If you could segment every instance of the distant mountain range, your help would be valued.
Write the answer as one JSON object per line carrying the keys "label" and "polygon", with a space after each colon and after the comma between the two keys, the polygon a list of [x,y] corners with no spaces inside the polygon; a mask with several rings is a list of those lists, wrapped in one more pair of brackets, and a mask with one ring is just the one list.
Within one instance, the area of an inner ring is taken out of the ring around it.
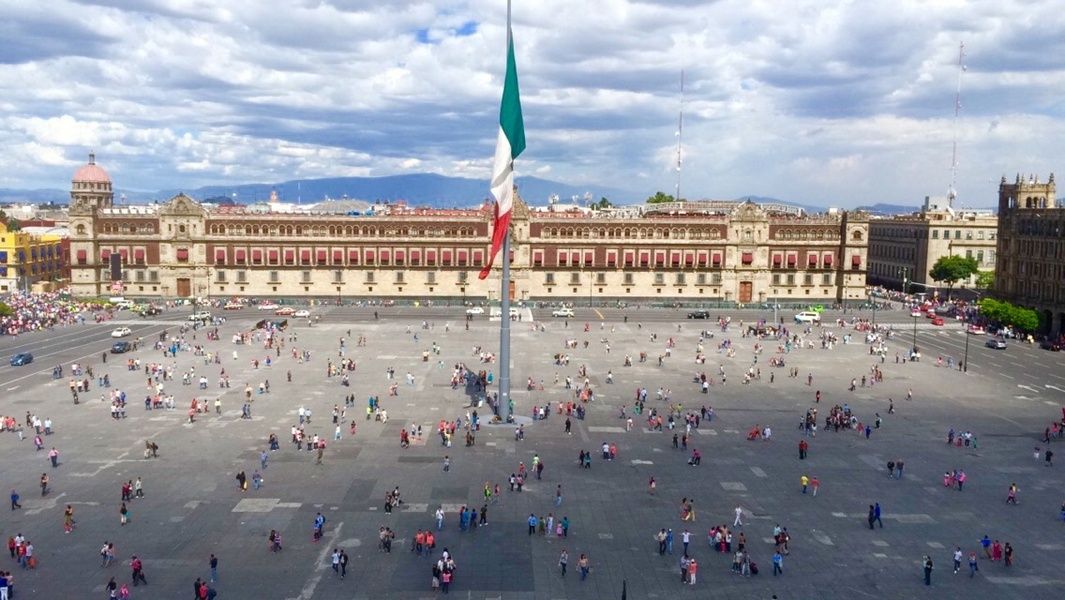
{"label": "distant mountain range", "polygon": [[[267,201],[274,190],[284,202],[313,204],[328,199],[353,199],[371,202],[403,200],[412,205],[442,207],[464,207],[480,205],[490,194],[487,180],[429,174],[409,174],[383,177],[348,177],[295,180],[278,183],[257,183],[223,186],[207,186],[191,189],[166,189],[153,192],[130,190],[116,190],[116,198],[125,197],[126,202],[163,201],[183,192],[197,199],[229,197],[242,205]],[[518,177],[517,184],[520,195],[531,205],[544,205],[553,194],[566,203],[573,197],[589,197],[596,202],[604,196],[617,205],[641,201],[646,197],[636,192],[598,185],[575,185],[534,177]],[[54,189],[0,189],[0,203],[67,203],[69,191]]]}
{"label": "distant mountain range", "polygon": [[[348,177],[294,180],[278,183],[255,183],[225,186],[214,185],[190,189],[167,189],[151,192],[132,190],[116,190],[116,198],[125,197],[126,202],[164,201],[181,192],[200,200],[227,198],[241,204],[266,202],[274,190],[284,202],[314,204],[327,199],[350,199],[370,202],[403,200],[412,205],[447,208],[478,206],[491,195],[485,180],[424,173],[377,177]],[[534,177],[518,177],[517,183],[521,197],[531,205],[544,206],[552,195],[557,195],[563,203],[569,203],[574,196],[583,199],[588,196],[595,202],[604,196],[617,205],[642,203],[648,194],[636,191],[597,185],[575,185]],[[56,189],[0,189],[0,203],[67,203],[70,191]],[[919,210],[918,206],[878,203],[859,208],[880,215],[908,214]],[[752,195],[736,198],[761,203],[782,203],[800,207],[812,213],[824,212],[825,207],[793,202],[770,197]]]}

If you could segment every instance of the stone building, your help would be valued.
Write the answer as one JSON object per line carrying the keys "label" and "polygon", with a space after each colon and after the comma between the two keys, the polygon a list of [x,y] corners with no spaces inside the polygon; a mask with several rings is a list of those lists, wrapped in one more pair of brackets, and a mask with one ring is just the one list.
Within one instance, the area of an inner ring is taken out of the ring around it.
{"label": "stone building", "polygon": [[1008,183],[1004,176],[999,185],[998,260],[995,283],[996,295],[1017,304],[1037,309],[1044,320],[1045,326],[1051,333],[1061,334],[1065,323],[1065,208],[1057,204],[1054,176],[1052,173],[1046,182],[1041,182],[1034,175],[1025,179],[1018,175],[1013,183]]}
{"label": "stone building", "polygon": [[[997,217],[989,211],[957,210],[950,208],[945,199],[927,197],[921,210],[913,214],[870,219],[869,282],[900,289],[905,285],[913,292],[946,285],[931,280],[929,272],[940,258],[955,255],[975,258],[981,271],[995,270],[996,258]],[[954,289],[974,286],[976,275],[967,280],[958,282]]]}
{"label": "stone building", "polygon": [[[74,178],[70,212],[72,288],[79,295],[104,295],[113,289],[107,262],[113,253],[122,257],[122,288],[127,296],[164,297],[256,297],[499,299],[499,259],[492,277],[482,281],[477,277],[490,249],[491,215],[489,208],[444,210],[397,207],[372,215],[327,214],[241,207],[209,207],[181,194],[160,205],[114,207],[110,181],[96,174],[91,180]],[[510,296],[517,300],[548,300],[573,302],[617,300],[750,303],[767,301],[829,303],[864,301],[868,223],[866,215],[842,213],[807,217],[780,207],[731,202],[686,203],[612,217],[603,213],[535,211],[517,199],[512,219]]]}

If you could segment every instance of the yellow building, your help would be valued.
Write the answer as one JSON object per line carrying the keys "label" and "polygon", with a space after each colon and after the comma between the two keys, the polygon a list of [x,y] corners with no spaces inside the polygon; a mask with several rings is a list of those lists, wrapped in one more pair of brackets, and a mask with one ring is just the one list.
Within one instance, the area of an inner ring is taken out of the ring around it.
{"label": "yellow building", "polygon": [[58,280],[64,277],[64,271],[69,268],[64,255],[62,236],[50,234],[38,236],[19,231],[9,231],[5,223],[0,222],[0,293],[22,290],[27,290],[34,282]]}

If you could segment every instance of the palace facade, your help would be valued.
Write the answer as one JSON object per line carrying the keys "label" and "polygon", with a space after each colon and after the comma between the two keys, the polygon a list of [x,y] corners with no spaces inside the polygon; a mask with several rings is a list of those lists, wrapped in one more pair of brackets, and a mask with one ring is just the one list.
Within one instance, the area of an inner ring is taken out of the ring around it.
{"label": "palace facade", "polygon": [[[181,194],[160,205],[114,206],[110,179],[90,156],[90,164],[78,171],[72,184],[70,211],[72,292],[86,297],[121,292],[130,297],[209,297],[426,298],[499,299],[500,256],[491,277],[482,281],[476,276],[489,256],[492,217],[490,208],[448,210],[396,207],[371,215],[329,214],[232,207],[209,207]],[[869,219],[863,214],[836,213],[811,217],[753,203],[687,202],[632,212],[533,211],[518,198],[512,218],[509,295],[516,300],[595,301],[603,300],[765,302],[859,302],[864,300]],[[112,281],[108,263],[113,253],[122,257],[121,281]]]}

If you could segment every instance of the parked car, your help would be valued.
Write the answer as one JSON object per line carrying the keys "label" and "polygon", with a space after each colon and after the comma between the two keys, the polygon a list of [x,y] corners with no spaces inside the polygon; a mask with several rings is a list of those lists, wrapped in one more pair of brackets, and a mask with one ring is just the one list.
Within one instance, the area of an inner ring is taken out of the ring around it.
{"label": "parked car", "polygon": [[571,318],[575,317],[574,312],[571,308],[566,307],[562,307],[552,311],[552,316],[557,317],[564,317]]}
{"label": "parked car", "polygon": [[1061,342],[1052,340],[1044,340],[1040,345],[1041,348],[1055,352],[1061,351],[1063,346]]}
{"label": "parked car", "polygon": [[295,313],[295,309],[288,307],[282,307],[275,310],[275,315],[282,316],[291,316]]}
{"label": "parked car", "polygon": [[985,346],[989,348],[996,349],[1001,349],[1003,350],[1007,348],[1007,345],[1005,341],[1000,339],[995,338],[991,338],[986,341]]}
{"label": "parked car", "polygon": [[206,311],[197,311],[190,315],[187,320],[190,321],[211,321],[212,317],[211,313]]}
{"label": "parked car", "polygon": [[116,338],[126,337],[131,335],[133,333],[129,327],[119,327],[112,331],[111,337]]}
{"label": "parked car", "polygon": [[33,357],[32,353],[26,352],[15,354],[10,360],[10,366],[20,366],[27,365],[33,362]]}
{"label": "parked car", "polygon": [[112,346],[110,352],[114,354],[118,354],[125,353],[133,349],[133,343],[125,341],[121,341],[119,342],[115,342]]}
{"label": "parked car", "polygon": [[268,302],[257,305],[257,309],[261,311],[274,310],[278,309],[280,307],[278,304],[271,302]]}
{"label": "parked car", "polygon": [[803,311],[794,315],[794,319],[795,323],[820,323],[821,319],[821,315],[817,312],[811,311]]}
{"label": "parked car", "polygon": [[710,312],[706,310],[698,310],[687,313],[687,319],[710,319]]}
{"label": "parked car", "polygon": [[467,308],[466,313],[468,315],[480,315],[484,314],[484,308],[479,306],[475,306],[473,307]]}
{"label": "parked car", "polygon": [[240,302],[228,302],[223,306],[224,310],[239,310],[244,308],[244,304]]}
{"label": "parked car", "polygon": [[298,318],[308,318],[311,314],[309,310],[305,309],[302,309],[295,311],[294,316]]}

